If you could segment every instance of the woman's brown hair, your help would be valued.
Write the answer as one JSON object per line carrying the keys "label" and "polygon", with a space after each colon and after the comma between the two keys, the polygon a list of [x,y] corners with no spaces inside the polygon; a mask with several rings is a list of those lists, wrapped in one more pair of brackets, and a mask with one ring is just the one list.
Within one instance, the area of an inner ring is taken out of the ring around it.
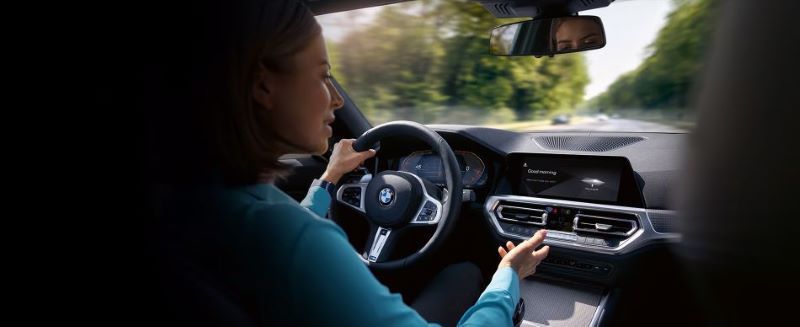
{"label": "woman's brown hair", "polygon": [[[178,64],[169,63],[166,70],[183,78],[188,77],[188,85],[181,81],[179,87],[171,87],[158,99],[171,99],[172,103],[161,101],[153,104],[154,125],[151,140],[157,150],[150,163],[163,176],[172,181],[222,180],[229,185],[242,185],[281,178],[289,169],[278,161],[281,150],[261,107],[254,103],[252,91],[255,77],[261,65],[273,73],[291,73],[294,68],[293,56],[307,47],[322,30],[310,10],[301,2],[294,0],[272,0],[214,1],[195,2],[188,16],[190,22],[171,41],[179,44],[181,55]],[[158,79],[168,84],[169,75]]]}
{"label": "woman's brown hair", "polygon": [[268,0],[250,1],[233,8],[228,27],[223,27],[220,31],[229,31],[227,35],[211,30],[213,36],[206,50],[213,54],[210,58],[218,71],[212,72],[212,76],[220,76],[209,81],[207,93],[200,96],[201,102],[197,105],[204,109],[202,125],[207,137],[211,157],[214,168],[219,171],[227,184],[247,184],[284,177],[289,169],[278,161],[280,151],[276,137],[262,108],[254,103],[252,92],[255,76],[261,65],[273,73],[291,73],[294,68],[293,56],[309,45],[313,39],[321,33],[321,29],[310,10],[300,2],[292,0],[272,1]]}

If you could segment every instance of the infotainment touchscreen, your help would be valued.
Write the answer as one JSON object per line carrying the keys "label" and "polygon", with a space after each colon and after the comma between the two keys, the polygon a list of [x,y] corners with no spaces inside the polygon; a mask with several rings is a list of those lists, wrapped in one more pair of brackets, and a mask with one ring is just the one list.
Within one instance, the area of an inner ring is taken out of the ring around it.
{"label": "infotainment touchscreen", "polygon": [[534,196],[549,196],[565,198],[612,202],[617,201],[619,194],[622,173],[624,166],[617,160],[608,160],[612,158],[571,157],[557,157],[527,156],[518,161],[521,170],[518,191],[519,195]]}

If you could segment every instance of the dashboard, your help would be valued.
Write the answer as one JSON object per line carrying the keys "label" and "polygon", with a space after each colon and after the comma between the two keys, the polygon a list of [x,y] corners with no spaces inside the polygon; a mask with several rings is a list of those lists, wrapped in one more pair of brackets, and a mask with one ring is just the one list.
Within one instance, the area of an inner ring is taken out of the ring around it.
{"label": "dashboard", "polygon": [[[677,241],[681,236],[675,232],[676,211],[671,207],[671,193],[679,176],[683,150],[687,140],[685,134],[651,133],[520,133],[481,127],[450,125],[428,125],[448,142],[456,155],[465,191],[475,193],[465,199],[462,215],[482,215],[493,238],[501,244],[508,240],[525,240],[542,228],[550,230],[545,243],[556,251],[546,260],[544,269],[595,280],[610,279],[626,255],[654,244]],[[440,186],[444,186],[442,163],[437,155],[428,150],[424,144],[412,140],[387,138],[382,144],[380,168],[409,172]]]}
{"label": "dashboard", "polygon": [[[428,125],[447,141],[458,159],[465,188],[483,191],[484,196],[475,200],[480,201],[491,195],[503,194],[580,201],[590,203],[620,205],[651,209],[670,210],[675,183],[682,175],[683,154],[688,140],[686,134],[671,133],[567,132],[550,132],[524,133],[480,127],[456,125]],[[432,154],[424,143],[412,139],[391,137],[382,142],[380,169],[400,170],[417,174],[436,184],[442,185],[442,168],[438,158]]]}

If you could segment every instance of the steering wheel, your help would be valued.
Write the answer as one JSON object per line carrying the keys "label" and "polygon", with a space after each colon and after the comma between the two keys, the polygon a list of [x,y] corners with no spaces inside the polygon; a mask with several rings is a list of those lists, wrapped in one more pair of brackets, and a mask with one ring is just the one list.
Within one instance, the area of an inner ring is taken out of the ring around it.
{"label": "steering wheel", "polygon": [[[447,189],[442,190],[432,183],[412,173],[399,171],[387,170],[375,173],[371,179],[363,178],[359,183],[343,184],[339,188],[335,197],[338,202],[361,213],[370,223],[370,233],[360,257],[363,262],[373,268],[384,270],[395,270],[412,265],[440,247],[456,225],[462,202],[462,184],[459,166],[456,158],[448,143],[437,133],[419,123],[408,121],[394,121],[377,126],[367,131],[356,140],[353,146],[356,151],[365,151],[384,138],[402,136],[413,137],[425,142],[441,160]],[[435,226],[436,230],[426,244],[416,252],[403,258],[388,260],[396,248],[398,236],[409,229],[420,225]]]}

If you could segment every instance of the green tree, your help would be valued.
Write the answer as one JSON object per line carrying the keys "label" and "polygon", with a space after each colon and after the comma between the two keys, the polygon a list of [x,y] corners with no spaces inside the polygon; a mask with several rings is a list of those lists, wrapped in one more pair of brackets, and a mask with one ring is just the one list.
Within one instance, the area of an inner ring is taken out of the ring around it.
{"label": "green tree", "polygon": [[404,107],[419,105],[429,106],[442,101],[442,96],[438,92],[439,87],[432,72],[437,68],[443,54],[439,44],[435,37],[435,30],[429,22],[421,21],[413,14],[406,12],[403,7],[390,6],[383,9],[372,24],[347,35],[336,47],[339,51],[337,64],[345,80],[342,84],[351,92],[360,105],[368,110],[379,108]]}
{"label": "green tree", "polygon": [[497,19],[477,3],[469,0],[439,1],[435,0],[422,1],[384,7],[372,23],[353,31],[333,47],[340,81],[367,115],[388,111],[396,112],[398,108],[413,108],[421,117],[442,112],[441,108],[470,108],[488,113],[513,109],[518,118],[527,118],[538,112],[544,113],[560,109],[573,108],[583,100],[584,88],[589,83],[584,55],[576,54],[548,58],[518,57],[497,57],[489,54],[488,41],[491,29],[498,25],[521,20]]}
{"label": "green tree", "polygon": [[656,39],[650,46],[651,53],[637,69],[621,76],[602,94],[593,101],[602,109],[615,108],[666,109],[687,108],[695,80],[702,68],[703,57],[711,40],[716,0],[679,0],[674,2],[676,7],[668,16],[666,25],[659,31]]}
{"label": "green tree", "polygon": [[522,57],[496,57],[488,53],[489,36],[491,29],[499,25],[518,21],[522,19],[497,19],[474,1],[461,0],[441,2],[436,13],[447,22],[441,26],[440,33],[453,36],[445,39],[448,59],[442,71],[443,93],[447,95],[452,106],[456,104],[489,108],[512,108],[517,114],[518,118],[526,119],[536,111],[547,112],[558,109],[572,108],[583,100],[584,90],[589,81],[587,69],[583,54],[576,54],[546,58]]}

